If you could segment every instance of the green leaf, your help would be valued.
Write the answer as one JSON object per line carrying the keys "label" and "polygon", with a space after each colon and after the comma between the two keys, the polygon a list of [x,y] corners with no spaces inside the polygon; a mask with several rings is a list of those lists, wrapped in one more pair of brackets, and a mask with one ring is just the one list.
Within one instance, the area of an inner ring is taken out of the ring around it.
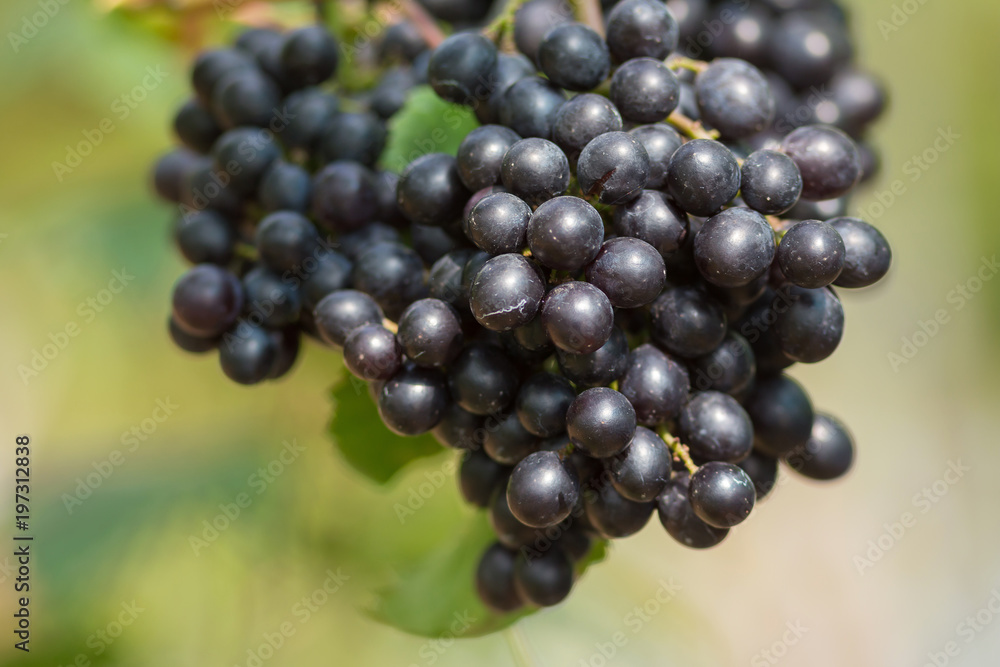
{"label": "green leaf", "polygon": [[[508,614],[498,615],[486,609],[477,596],[474,581],[475,570],[483,553],[496,539],[484,512],[477,512],[463,528],[456,531],[453,538],[432,550],[399,576],[397,581],[379,591],[371,613],[378,620],[408,633],[429,637],[455,636],[476,637],[500,631],[538,609],[527,608]],[[606,554],[606,541],[597,540],[589,554],[576,565],[578,576],[591,565],[602,560]]]}
{"label": "green leaf", "polygon": [[429,434],[413,437],[405,437],[394,434],[385,427],[369,394],[367,385],[349,375],[333,388],[334,414],[329,429],[336,447],[347,462],[358,471],[379,484],[385,485],[402,469],[414,460],[440,454],[444,448]]}
{"label": "green leaf", "polygon": [[402,171],[411,161],[425,154],[442,152],[454,155],[465,136],[479,125],[474,114],[469,108],[444,101],[428,86],[419,86],[412,90],[403,109],[398,112],[389,123],[389,140],[381,160],[383,168],[398,172]]}

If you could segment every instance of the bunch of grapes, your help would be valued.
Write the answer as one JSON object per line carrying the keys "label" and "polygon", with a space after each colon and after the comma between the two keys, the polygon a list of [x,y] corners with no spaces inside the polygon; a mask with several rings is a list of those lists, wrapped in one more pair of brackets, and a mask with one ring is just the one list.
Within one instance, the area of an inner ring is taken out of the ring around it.
{"label": "bunch of grapes", "polygon": [[[292,30],[251,29],[226,48],[200,54],[191,70],[194,95],[176,114],[175,131],[183,146],[161,158],[154,171],[158,193],[181,208],[174,238],[191,267],[174,286],[170,332],[178,347],[193,353],[217,352],[225,375],[244,385],[279,378],[294,366],[302,335],[341,353],[348,371],[367,383],[385,427],[407,437],[428,432],[463,455],[458,482],[464,499],[487,511],[498,540],[482,556],[474,582],[483,601],[497,612],[564,600],[593,541],[633,535],[656,513],[670,537],[693,549],[717,546],[774,486],[780,462],[809,479],[835,479],[850,469],[854,454],[851,435],[837,419],[815,411],[801,385],[782,372],[794,363],[816,363],[832,355],[843,335],[844,310],[835,288],[866,288],[887,274],[891,256],[887,241],[871,224],[845,215],[849,193],[874,170],[873,151],[860,141],[885,104],[878,81],[854,67],[844,14],[832,0],[624,0],[604,6],[581,0],[575,14],[556,0],[511,1],[486,28],[474,28],[491,3],[426,0],[426,10],[407,2],[413,18],[388,27],[369,59],[378,74],[374,88],[360,92],[332,87],[341,51],[335,38],[319,24]],[[376,169],[387,140],[387,122],[422,84],[446,101],[472,108],[481,125],[466,135],[455,155],[433,152],[414,158],[399,174]],[[446,37],[428,13],[462,26]]]}

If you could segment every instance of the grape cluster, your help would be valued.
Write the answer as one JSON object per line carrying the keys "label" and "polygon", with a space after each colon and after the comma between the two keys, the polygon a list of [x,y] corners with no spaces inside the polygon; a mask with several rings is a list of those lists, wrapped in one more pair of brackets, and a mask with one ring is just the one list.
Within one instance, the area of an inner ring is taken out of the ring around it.
{"label": "grape cluster", "polygon": [[[484,30],[467,28],[484,17],[490,3],[425,1],[430,13],[465,27],[437,41],[406,20],[387,29],[375,52],[378,84],[360,93],[333,87],[340,51],[334,37],[321,26],[243,32],[232,47],[200,54],[192,70],[193,97],[177,113],[174,128],[183,146],[161,158],[154,169],[158,194],[181,207],[174,240],[192,266],[175,284],[169,330],[178,347],[193,353],[217,351],[224,374],[244,385],[279,378],[293,367],[303,335],[342,353],[346,369],[368,384],[384,425],[401,436],[432,433],[444,446],[463,451],[458,483],[465,500],[487,511],[497,540],[482,556],[474,582],[485,605],[500,612],[563,601],[593,540],[627,537],[642,529],[655,511],[669,536],[691,548],[718,545],[775,486],[780,462],[809,479],[829,480],[847,473],[854,456],[853,438],[837,418],[815,411],[804,389],[783,371],[796,362],[815,363],[833,354],[844,332],[844,309],[835,288],[866,288],[888,273],[891,256],[887,241],[871,224],[845,215],[849,195],[876,164],[863,135],[882,110],[884,94],[876,80],[854,67],[844,14],[832,0],[622,0],[605,6],[604,34],[575,20],[559,0],[516,1]],[[429,153],[412,160],[399,175],[377,169],[391,119],[417,85],[429,85],[443,100],[472,108],[481,125],[464,138],[456,154]]]}

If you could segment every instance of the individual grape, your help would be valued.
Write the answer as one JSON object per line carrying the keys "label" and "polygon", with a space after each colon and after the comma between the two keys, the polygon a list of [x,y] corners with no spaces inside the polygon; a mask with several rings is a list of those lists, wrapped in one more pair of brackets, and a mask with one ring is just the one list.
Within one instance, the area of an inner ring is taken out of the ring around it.
{"label": "individual grape", "polygon": [[274,128],[282,143],[289,149],[302,149],[312,151],[316,149],[325,129],[339,111],[340,101],[334,94],[319,88],[306,88],[292,93],[284,99],[282,117],[286,119],[282,126]]}
{"label": "individual grape", "polygon": [[448,303],[461,312],[468,311],[468,298],[462,298],[462,274],[465,266],[474,251],[470,249],[458,249],[448,253],[435,262],[430,271],[428,278],[428,284],[430,296]]}
{"label": "individual grape", "polygon": [[641,424],[651,427],[676,417],[687,399],[690,386],[689,376],[683,365],[654,346],[647,343],[635,348],[629,355],[626,369],[619,382],[620,391],[634,408],[637,420]]}
{"label": "individual grape", "polygon": [[764,217],[748,208],[736,207],[724,211],[710,218],[695,237],[694,246],[694,256],[699,272],[708,282],[721,287],[738,287],[746,285],[768,270],[776,252],[772,229]]}
{"label": "individual grape", "polygon": [[534,207],[565,192],[569,188],[570,176],[570,169],[568,160],[563,152],[553,143],[547,140],[538,138],[528,138],[517,142],[508,150],[502,161],[501,174],[504,187],[511,193]]}
{"label": "individual grape", "polygon": [[490,255],[480,250],[474,250],[469,256],[462,270],[461,281],[461,292],[458,296],[458,301],[471,311],[471,307],[469,302],[471,290],[475,280],[487,261],[491,259]]}
{"label": "individual grape", "polygon": [[767,80],[759,70],[745,61],[731,58],[721,58],[715,60],[697,76],[695,84],[701,119],[719,131],[724,139],[743,139],[761,131],[774,119],[775,105]]}
{"label": "individual grape", "polygon": [[707,354],[719,346],[725,337],[727,328],[727,321],[723,308],[704,291],[695,286],[681,286],[667,288],[655,301],[650,309],[651,323],[650,336],[657,345],[679,356],[692,358]]}
{"label": "individual grape", "polygon": [[541,318],[549,337],[558,348],[576,354],[586,354],[596,351],[608,341],[614,326],[614,314],[610,301],[599,289],[587,283],[573,281],[556,286],[546,295],[541,307]]}
{"label": "individual grape", "polygon": [[351,278],[355,288],[372,296],[389,319],[397,322],[406,307],[415,301],[426,296],[427,290],[425,285],[423,263],[420,257],[410,248],[404,245],[395,243],[379,243],[372,246],[357,258]]}
{"label": "individual grape", "polygon": [[[432,430],[432,434],[441,445],[446,447],[470,451],[479,451],[486,434],[484,427],[486,422],[481,416],[470,413],[452,402],[446,410],[443,417],[436,427]],[[483,503],[488,500],[489,492],[487,492]]]}
{"label": "individual grape", "polygon": [[715,546],[723,541],[729,532],[729,528],[719,528],[706,523],[695,514],[689,499],[689,487],[690,479],[687,474],[675,476],[667,485],[663,492],[657,499],[657,505],[660,521],[668,533],[677,541],[690,548],[703,549]]}
{"label": "individual grape", "polygon": [[816,220],[800,222],[792,226],[783,236],[777,250],[777,260],[782,272],[787,280],[800,287],[813,289],[823,287],[835,281],[842,271],[845,263],[846,248],[842,238],[835,228],[828,224]]}
{"label": "individual grape", "polygon": [[623,118],[633,123],[657,123],[667,118],[679,105],[680,83],[675,75],[662,61],[651,58],[635,58],[626,62],[617,70],[611,80],[610,95],[614,104],[621,112]]}
{"label": "individual grape", "polygon": [[470,413],[481,415],[498,415],[508,408],[515,399],[519,381],[517,370],[500,348],[492,344],[480,343],[469,343],[450,367],[448,379],[452,396],[455,402]]}
{"label": "individual grape", "polygon": [[339,161],[356,162],[372,168],[382,153],[387,141],[387,131],[384,121],[371,113],[349,113],[343,112],[335,115],[329,122],[319,138],[317,148],[321,161],[325,163],[330,163]]}
{"label": "individual grape", "polygon": [[[470,449],[463,458],[459,472],[459,485],[462,496],[467,502],[477,507],[484,508],[488,507],[495,491],[500,490],[506,503],[505,493],[503,493],[501,484],[505,483],[510,469],[497,463],[491,459],[480,449]],[[441,427],[440,423],[435,432]]]}
{"label": "individual grape", "polygon": [[308,171],[297,165],[280,159],[275,159],[261,177],[257,191],[257,199],[263,209],[268,212],[286,210],[305,214],[309,210],[312,194],[312,178]]}
{"label": "individual grape", "polygon": [[544,282],[532,262],[518,253],[498,255],[486,262],[478,273],[470,289],[469,304],[476,319],[483,327],[495,331],[509,331],[530,322],[537,315],[545,290]]}
{"label": "individual grape", "polygon": [[769,494],[776,484],[778,471],[778,460],[760,452],[754,451],[749,456],[738,463],[739,467],[743,469],[750,478],[754,485],[757,501],[761,500]]}
{"label": "individual grape", "polygon": [[256,231],[255,242],[263,262],[277,272],[296,271],[310,257],[315,253],[319,246],[319,236],[310,221],[301,214],[288,211],[284,211],[271,214],[262,219]]}
{"label": "individual grape", "polygon": [[209,107],[214,95],[214,91],[220,80],[230,73],[240,70],[255,70],[255,63],[250,55],[237,49],[219,49],[206,51],[199,54],[194,61],[191,72],[192,85],[199,99],[205,106]]}
{"label": "individual grape", "polygon": [[788,12],[778,20],[770,37],[770,61],[780,75],[795,87],[806,88],[825,84],[841,66],[848,62],[852,54],[847,34],[840,22],[824,12]]}
{"label": "individual grape", "polygon": [[526,525],[538,528],[553,526],[567,518],[579,499],[579,484],[574,470],[562,461],[557,453],[549,451],[540,451],[529,455],[520,461],[511,473],[507,488],[508,505],[516,518]]}
{"label": "individual grape", "polygon": [[399,343],[409,359],[419,366],[431,367],[444,366],[452,362],[463,349],[463,334],[458,314],[452,306],[445,302],[437,299],[427,298],[414,302],[403,311],[398,323],[398,336]]}
{"label": "individual grape", "polygon": [[444,40],[431,54],[428,69],[428,79],[431,86],[440,97],[450,102],[472,106],[478,100],[489,98],[497,62],[497,48],[493,43],[476,33],[461,32],[452,35]]}
{"label": "individual grape", "polygon": [[795,162],[785,155],[771,150],[758,150],[751,154],[744,162],[741,169],[741,195],[747,206],[765,215],[780,215],[792,208],[799,199],[803,185],[801,174]]}
{"label": "individual grape", "polygon": [[301,346],[301,330],[299,326],[295,325],[276,330],[267,330],[276,349],[276,357],[268,372],[267,379],[279,379],[288,373],[294,366],[298,358]]}
{"label": "individual grape", "polygon": [[843,240],[845,249],[843,269],[833,284],[847,288],[867,287],[879,281],[887,274],[891,264],[891,249],[885,237],[873,226],[857,218],[837,217],[826,222],[837,231]]}
{"label": "individual grape", "polygon": [[650,170],[647,179],[646,188],[651,191],[666,189],[669,164],[673,155],[683,142],[679,134],[671,127],[662,122],[650,125],[643,125],[632,129],[628,132],[640,142],[647,153],[650,164]]}
{"label": "individual grape", "polygon": [[667,175],[667,185],[669,193],[677,205],[690,214],[705,217],[716,213],[735,197],[740,187],[740,170],[738,162],[729,149],[721,143],[704,139],[697,139],[688,142],[675,151],[669,163]]}
{"label": "individual grape", "polygon": [[491,526],[499,541],[506,547],[518,549],[537,540],[540,532],[535,529],[521,523],[511,512],[507,502],[506,491],[507,479],[504,478],[496,490],[488,508],[488,518]]}
{"label": "individual grape", "polygon": [[569,271],[581,269],[596,257],[600,249],[604,234],[604,227],[600,213],[583,199],[570,196],[560,196],[541,203],[527,223],[527,243],[534,259],[550,269]]}
{"label": "individual grape", "polygon": [[284,41],[284,35],[277,30],[266,28],[251,28],[243,31],[236,39],[234,45],[239,49],[252,55],[257,65],[269,75],[277,80],[282,79],[284,75],[280,56]]}
{"label": "individual grape", "polygon": [[522,460],[539,449],[539,439],[526,430],[521,424],[516,415],[510,414],[500,418],[496,427],[488,429],[483,441],[484,451],[495,461],[503,465],[514,466]]}
{"label": "individual grape", "polygon": [[539,353],[545,353],[546,358],[552,352],[554,347],[545,330],[541,318],[536,318],[527,324],[517,328],[512,333],[519,346],[530,352]]}
{"label": "individual grape", "polygon": [[236,233],[232,224],[217,212],[210,210],[195,211],[177,220],[175,228],[175,237],[179,250],[186,260],[192,264],[208,263],[224,266],[232,259],[236,242]]}
{"label": "individual grape", "polygon": [[830,96],[829,100],[837,109],[839,113],[836,125],[852,136],[860,136],[868,125],[880,117],[886,105],[885,92],[880,82],[872,74],[852,69],[844,69],[837,72],[829,84]]}
{"label": "individual grape", "polygon": [[566,412],[577,395],[569,380],[563,377],[549,373],[539,373],[529,378],[521,387],[516,400],[516,410],[518,418],[526,430],[539,437],[546,438],[557,436],[566,430]]}
{"label": "individual grape", "polygon": [[664,262],[657,249],[644,241],[635,238],[619,237],[606,241],[595,258],[586,268],[586,279],[607,295],[613,306],[620,308],[635,308],[652,302],[662,290],[666,277]]}
{"label": "individual grape", "polygon": [[672,456],[668,446],[657,434],[646,428],[638,426],[631,442],[625,451],[610,459],[609,470],[611,477],[611,483],[619,494],[626,499],[639,503],[652,502],[660,494],[669,480],[671,474]]}
{"label": "individual grape", "polygon": [[281,276],[264,266],[257,266],[249,271],[242,279],[245,298],[245,308],[265,327],[275,329],[295,324],[299,319],[301,307],[301,298],[297,285],[283,280]]}
{"label": "individual grape", "polygon": [[269,126],[279,110],[281,99],[281,93],[275,82],[257,68],[246,68],[231,71],[218,80],[212,91],[211,105],[214,115],[223,129],[232,129],[245,126],[264,128]]}
{"label": "individual grape", "polygon": [[420,0],[420,4],[424,6],[435,18],[453,23],[475,23],[481,21],[489,11],[492,3],[488,0]]}
{"label": "individual grape", "polygon": [[211,264],[200,264],[190,269],[178,279],[174,287],[172,300],[173,304],[172,316],[177,325],[187,334],[204,338],[210,338],[220,335],[234,323],[242,310],[244,299],[242,287],[238,279],[226,270]]}
{"label": "individual grape", "polygon": [[183,180],[179,189],[180,201],[184,212],[210,209],[235,219],[243,214],[245,201],[242,195],[229,185],[229,175],[217,172],[211,159],[206,158],[190,165],[183,175]]}
{"label": "individual grape", "polygon": [[787,293],[790,303],[787,308],[779,312],[773,328],[782,352],[792,360],[804,363],[815,363],[829,357],[835,350],[842,339],[844,328],[844,310],[839,300],[830,288],[808,289],[788,285],[781,289]]}
{"label": "individual grape", "polygon": [[854,457],[854,446],[852,437],[844,425],[832,416],[824,414],[815,414],[810,436],[807,442],[786,454],[784,461],[795,471],[809,478],[823,481],[837,479],[846,474],[852,466]]}
{"label": "individual grape", "polygon": [[773,31],[771,14],[765,8],[749,3],[743,3],[739,0],[732,0],[718,7],[712,20],[721,21],[723,27],[710,46],[716,58],[739,58],[760,67],[768,65],[768,39]]}
{"label": "individual grape", "polygon": [[227,131],[217,140],[212,149],[215,166],[218,172],[227,174],[230,180],[228,186],[240,195],[247,196],[255,190],[262,176],[273,162],[280,157],[280,151],[271,133],[254,128],[242,127]]}
{"label": "individual grape", "polygon": [[689,487],[689,499],[695,515],[707,524],[720,528],[730,528],[741,523],[748,517],[755,503],[756,497],[753,482],[743,470],[734,464],[712,461],[700,466],[691,476]]}
{"label": "individual grape", "polygon": [[586,387],[593,387],[608,384],[618,379],[626,370],[628,363],[629,348],[625,333],[618,327],[613,327],[608,341],[596,351],[585,354],[576,354],[557,348],[558,365],[563,375],[576,384]]}
{"label": "individual grape", "polygon": [[636,199],[616,208],[613,214],[614,231],[620,236],[637,238],[651,245],[663,256],[668,256],[681,248],[688,236],[689,221],[687,214],[671,202],[663,193],[653,190],[643,190]]}
{"label": "individual grape", "polygon": [[569,156],[576,158],[589,142],[604,133],[623,130],[622,116],[612,103],[605,96],[589,93],[585,93],[575,96],[560,107],[556,114],[552,132],[552,140]]}
{"label": "individual grape", "polygon": [[692,388],[701,391],[715,390],[732,395],[739,395],[749,386],[756,374],[756,365],[754,353],[750,345],[742,335],[730,330],[721,344],[712,351],[689,362]]}
{"label": "individual grape", "polygon": [[544,37],[555,27],[573,21],[573,9],[563,0],[531,0],[519,7],[515,13],[513,35],[518,50],[532,60],[537,62],[539,49]]}
{"label": "individual grape", "polygon": [[[667,0],[666,5],[678,24],[680,36],[684,44],[688,45],[682,52],[686,50],[689,57],[697,58],[702,55],[701,47],[694,40],[696,33],[704,27],[704,20],[709,17],[709,0]],[[692,52],[693,49],[699,50]]]}
{"label": "individual grape", "polygon": [[522,598],[532,604],[542,607],[553,606],[564,600],[571,590],[574,578],[572,563],[561,547],[555,545],[530,560],[523,554],[519,555],[515,563],[515,587]]}
{"label": "individual grape", "polygon": [[322,299],[329,294],[335,291],[349,288],[353,264],[344,256],[334,250],[326,250],[315,255],[315,261],[309,260],[303,263],[301,287],[304,309],[311,313]]}
{"label": "individual grape", "polygon": [[857,147],[849,137],[838,129],[829,126],[813,125],[796,129],[783,139],[781,148],[797,165],[801,174],[803,183],[802,198],[809,200],[827,200],[839,197],[849,192],[860,179],[862,167]]}
{"label": "individual grape", "polygon": [[407,364],[395,375],[383,384],[378,394],[378,411],[383,421],[390,430],[399,435],[409,436],[423,434],[436,426],[441,419],[449,403],[448,387],[445,376],[439,371]]}
{"label": "individual grape", "polygon": [[678,436],[688,447],[693,458],[700,461],[722,461],[736,463],[750,455],[753,445],[753,425],[746,412],[735,399],[726,394],[713,391],[706,391],[693,394],[681,411],[678,423]]}
{"label": "individual grape", "polygon": [[646,185],[650,169],[649,158],[641,143],[630,134],[623,132],[609,132],[599,136],[586,145],[580,155],[577,165],[577,176],[581,188],[584,193],[591,196],[597,196],[600,202],[606,204],[623,204],[637,197]]}
{"label": "individual grape", "polygon": [[458,223],[453,223],[450,227],[444,227],[428,226],[413,224],[410,229],[410,244],[426,265],[431,265],[447,253],[468,245]]}
{"label": "individual grape", "polygon": [[462,141],[457,152],[457,167],[460,180],[468,191],[477,192],[499,182],[503,158],[509,148],[521,139],[513,130],[499,125],[483,125],[471,131]]}
{"label": "individual grape", "polygon": [[377,47],[378,57],[381,62],[397,62],[412,63],[421,54],[427,51],[429,46],[415,24],[409,21],[401,21],[388,26],[385,30]]}
{"label": "individual grape", "polygon": [[676,20],[663,3],[656,0],[623,0],[616,4],[607,17],[607,41],[611,54],[615,61],[621,63],[637,57],[647,57],[662,60],[678,47],[679,27]]}
{"label": "individual grape", "polygon": [[277,358],[277,349],[274,341],[266,330],[256,326],[243,324],[227,334],[219,348],[220,365],[225,375],[235,382],[245,385],[252,385],[261,382],[267,378]]}
{"label": "individual grape", "polygon": [[340,252],[352,262],[356,262],[359,257],[371,247],[378,243],[401,243],[402,239],[399,232],[395,228],[376,222],[367,225],[355,231],[343,234],[338,238]]}
{"label": "individual grape", "polygon": [[754,425],[755,449],[773,457],[781,457],[804,445],[808,441],[812,427],[814,414],[810,400],[802,388],[796,381],[785,375],[758,378],[751,395],[744,401],[744,406]]}
{"label": "individual grape", "polygon": [[381,380],[390,380],[403,366],[403,351],[396,337],[392,332],[377,324],[369,324],[355,329],[346,339],[343,352],[344,362],[349,371],[359,378],[366,381]]}
{"label": "individual grape", "polygon": [[405,216],[414,223],[432,226],[443,226],[460,219],[462,210],[469,193],[462,183],[455,158],[443,153],[432,153],[420,157],[409,164],[400,177],[397,193],[399,205]]}
{"label": "individual grape", "polygon": [[201,157],[186,149],[177,149],[162,155],[156,162],[153,172],[153,185],[157,195],[167,202],[182,203],[182,193],[186,188],[185,184],[188,179],[188,174],[199,167],[201,163]]}
{"label": "individual grape", "polygon": [[174,131],[181,143],[197,153],[208,153],[222,131],[211,112],[196,99],[191,99],[181,106],[174,118],[173,126]]}
{"label": "individual grape", "polygon": [[314,316],[316,327],[322,339],[330,345],[343,346],[351,332],[362,326],[382,323],[384,316],[377,303],[367,294],[354,290],[343,289],[335,291],[322,298],[315,307]]}
{"label": "individual grape", "polygon": [[382,120],[389,120],[404,107],[412,90],[418,83],[416,73],[409,67],[395,67],[385,72],[371,94],[370,101],[370,108]]}
{"label": "individual grape", "polygon": [[514,584],[514,566],[518,553],[498,542],[491,545],[483,554],[477,566],[475,586],[480,600],[491,610],[500,614],[512,612],[522,607],[524,603]]}
{"label": "individual grape", "polygon": [[338,45],[334,37],[324,27],[317,25],[310,25],[293,30],[285,36],[281,54],[281,65],[285,81],[291,88],[298,89],[317,85],[329,79],[337,69],[338,61]]}
{"label": "individual grape", "polygon": [[786,356],[779,345],[774,329],[777,313],[774,309],[776,294],[773,289],[766,288],[760,298],[750,306],[734,327],[742,335],[750,342],[757,368],[757,377],[774,374],[796,363]]}
{"label": "individual grape", "polygon": [[605,387],[597,387],[583,391],[569,407],[566,417],[567,432],[573,444],[594,458],[606,458],[622,452],[629,444],[634,436],[636,428],[636,412],[626,397],[615,390]]}
{"label": "individual grape", "polygon": [[183,351],[195,354],[202,354],[216,349],[219,345],[219,341],[218,337],[205,337],[195,336],[184,331],[176,322],[172,316],[168,320],[168,332],[173,343]]}
{"label": "individual grape", "polygon": [[552,135],[557,113],[566,100],[565,95],[559,87],[548,81],[539,77],[532,76],[524,78],[511,85],[500,101],[498,114],[500,122],[513,130],[521,137],[529,137],[548,138]]}
{"label": "individual grape", "polygon": [[332,231],[345,232],[357,230],[373,221],[379,216],[380,209],[376,186],[377,182],[373,173],[362,165],[352,162],[335,162],[325,166],[314,175],[311,208],[316,221]]}
{"label": "individual grape", "polygon": [[509,193],[488,194],[474,206],[467,220],[467,236],[476,246],[492,255],[518,252],[526,245],[526,234],[531,216],[531,209],[523,200]]}
{"label": "individual grape", "polygon": [[541,71],[554,83],[562,88],[573,91],[587,91],[596,87],[608,77],[611,64],[608,46],[597,32],[582,24],[573,22],[556,26],[545,35],[538,49],[538,61]]}
{"label": "individual grape", "polygon": [[585,511],[587,519],[599,535],[607,539],[624,538],[639,532],[649,521],[655,506],[653,502],[635,502],[622,496],[612,484],[604,483],[594,489],[583,494]]}

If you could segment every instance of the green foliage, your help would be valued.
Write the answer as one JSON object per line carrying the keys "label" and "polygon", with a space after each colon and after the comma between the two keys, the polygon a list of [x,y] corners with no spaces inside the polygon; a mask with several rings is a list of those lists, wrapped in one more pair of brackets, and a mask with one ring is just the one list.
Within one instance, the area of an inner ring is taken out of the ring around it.
{"label": "green foliage", "polygon": [[471,109],[444,101],[428,86],[420,86],[412,90],[403,109],[390,120],[388,144],[381,161],[383,168],[399,172],[412,160],[424,154],[441,152],[455,154],[463,137],[479,125]]}
{"label": "green foliage", "polygon": [[337,448],[344,458],[353,468],[379,484],[387,484],[404,466],[417,459],[436,455],[442,453],[442,448],[432,436],[402,437],[391,432],[383,425],[373,401],[368,394],[368,385],[348,375],[333,389],[334,413],[329,429]]}

